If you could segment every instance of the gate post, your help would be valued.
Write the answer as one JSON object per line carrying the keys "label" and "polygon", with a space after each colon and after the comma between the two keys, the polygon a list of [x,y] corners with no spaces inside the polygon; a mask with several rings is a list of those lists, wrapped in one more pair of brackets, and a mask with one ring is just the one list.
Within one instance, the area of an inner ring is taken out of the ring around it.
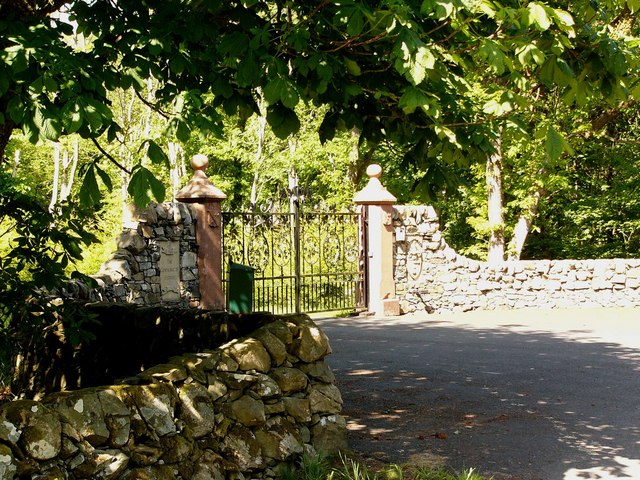
{"label": "gate post", "polygon": [[379,179],[382,172],[381,166],[373,164],[368,167],[366,172],[369,177],[369,183],[353,197],[355,203],[367,209],[368,228],[366,233],[368,251],[364,253],[367,255],[368,289],[368,310],[376,315],[393,316],[400,314],[399,303],[395,295],[395,283],[393,271],[394,256],[393,251],[394,231],[393,226],[393,206],[397,200],[381,183]]}
{"label": "gate post", "polygon": [[176,196],[177,201],[192,204],[196,222],[196,241],[198,245],[198,270],[200,297],[199,308],[209,310],[223,310],[225,306],[225,300],[222,285],[222,234],[221,201],[227,198],[224,193],[213,185],[204,172],[209,164],[206,155],[195,155],[191,161],[191,166],[195,170],[194,175],[187,185],[180,190]]}

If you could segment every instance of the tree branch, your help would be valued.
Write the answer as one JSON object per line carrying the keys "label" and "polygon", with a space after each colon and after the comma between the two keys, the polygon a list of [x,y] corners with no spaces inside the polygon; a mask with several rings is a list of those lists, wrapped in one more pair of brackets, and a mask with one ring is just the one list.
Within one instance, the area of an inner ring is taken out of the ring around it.
{"label": "tree branch", "polygon": [[130,175],[131,175],[131,171],[122,165],[111,155],[105,150],[102,147],[97,141],[95,138],[91,138],[92,141],[96,147],[104,156],[121,170],[125,172]]}
{"label": "tree branch", "polygon": [[136,95],[144,104],[163,117],[163,118],[168,119],[171,117],[161,109],[155,105],[144,98],[138,91],[134,89]]}
{"label": "tree branch", "polygon": [[629,108],[634,106],[637,102],[635,99],[630,101],[621,103],[618,107],[610,109],[594,118],[591,121],[591,127],[593,132],[597,132],[601,130],[617,119],[625,110]]}

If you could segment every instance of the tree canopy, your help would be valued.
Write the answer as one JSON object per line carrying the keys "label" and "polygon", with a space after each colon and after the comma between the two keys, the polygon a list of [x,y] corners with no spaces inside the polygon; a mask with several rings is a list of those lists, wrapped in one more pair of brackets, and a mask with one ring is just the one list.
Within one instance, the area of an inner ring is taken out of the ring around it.
{"label": "tree canopy", "polygon": [[[107,94],[114,89],[131,87],[142,93],[149,77],[159,84],[152,99],[142,98],[166,118],[166,135],[186,142],[193,132],[222,132],[222,112],[246,117],[258,111],[258,98],[267,102],[267,121],[276,135],[284,138],[301,127],[294,107],[301,101],[329,105],[318,132],[322,141],[333,137],[337,129],[359,128],[363,140],[389,139],[410,147],[407,161],[429,165],[435,162],[464,163],[492,151],[497,119],[528,107],[553,89],[564,102],[584,104],[595,96],[617,102],[637,93],[637,40],[615,27],[634,20],[639,0],[568,1],[416,0],[291,2],[250,0],[239,1],[173,0],[152,3],[129,0],[90,2],[43,2],[33,0],[3,2],[0,26],[0,156],[13,129],[20,127],[33,142],[76,132],[100,145],[118,140],[120,129]],[[139,155],[158,163],[166,162],[161,139],[150,137]],[[136,188],[152,188],[154,183],[142,163],[136,164],[131,179]],[[562,137],[551,127],[545,132],[547,149],[554,154],[563,150]]]}

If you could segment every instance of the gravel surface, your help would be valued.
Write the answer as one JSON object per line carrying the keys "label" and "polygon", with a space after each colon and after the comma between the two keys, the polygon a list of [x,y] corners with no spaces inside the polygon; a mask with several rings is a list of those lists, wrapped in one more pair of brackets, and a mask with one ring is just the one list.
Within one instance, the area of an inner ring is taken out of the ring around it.
{"label": "gravel surface", "polygon": [[350,447],[365,458],[376,462],[444,466],[457,470],[471,467],[496,479],[549,480],[640,478],[640,309],[578,309],[574,310],[532,310],[473,312],[454,315],[417,315],[383,319],[362,317],[315,320],[329,336],[334,353],[327,360],[333,369],[344,400],[344,414],[348,421]]}

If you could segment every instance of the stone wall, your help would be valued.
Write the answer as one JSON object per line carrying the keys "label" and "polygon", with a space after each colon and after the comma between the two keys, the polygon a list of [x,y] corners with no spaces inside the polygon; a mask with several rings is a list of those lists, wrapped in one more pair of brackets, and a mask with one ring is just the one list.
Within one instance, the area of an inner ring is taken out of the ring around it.
{"label": "stone wall", "polygon": [[140,305],[155,305],[160,304],[190,306],[197,306],[199,302],[197,251],[194,218],[189,204],[179,203],[150,204],[145,210],[131,210],[129,220],[125,222],[123,232],[117,237],[117,249],[94,276],[101,287],[84,295],[78,291],[82,287],[76,284],[69,287],[73,296],[93,300],[133,303]]}
{"label": "stone wall", "polygon": [[402,311],[452,312],[479,309],[517,308],[610,307],[640,306],[640,259],[514,261],[495,265],[469,259],[456,253],[442,237],[436,212],[432,207],[418,206],[396,206],[393,218],[395,231],[394,272],[397,293]]}
{"label": "stone wall", "polygon": [[230,342],[215,350],[178,356],[144,371],[122,384],[46,395],[41,401],[20,400],[0,405],[0,478],[79,479],[176,479],[273,478],[282,463],[294,460],[305,451],[332,451],[345,447],[346,432],[345,421],[340,414],[342,401],[332,373],[323,360],[330,350],[327,338],[307,316],[289,316],[265,325],[249,335]]}

